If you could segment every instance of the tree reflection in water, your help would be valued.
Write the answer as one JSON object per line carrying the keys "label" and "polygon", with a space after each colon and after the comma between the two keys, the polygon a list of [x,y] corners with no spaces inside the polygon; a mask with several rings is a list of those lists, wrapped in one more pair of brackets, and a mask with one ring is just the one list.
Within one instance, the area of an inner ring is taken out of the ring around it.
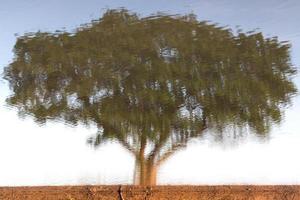
{"label": "tree reflection in water", "polygon": [[89,143],[97,146],[107,139],[116,139],[136,157],[135,184],[148,185],[155,185],[157,169],[175,151],[186,146],[189,139],[200,136],[204,130],[215,128],[221,132],[227,126],[247,127],[257,134],[264,135],[268,133],[272,123],[277,123],[281,121],[283,109],[291,103],[291,98],[297,91],[291,79],[296,72],[290,61],[289,45],[274,38],[265,38],[262,33],[239,33],[233,34],[231,30],[197,20],[195,15],[176,16],[160,15],[141,18],[136,14],[123,10],[109,10],[98,20],[79,28],[73,33],[62,32],[50,33],[39,32],[23,36],[18,38],[14,49],[15,59],[5,70],[5,77],[13,91],[13,95],[6,100],[9,104],[18,107],[20,113],[33,115],[38,123],[44,123],[48,120],[57,119],[73,124],[82,123],[88,125],[94,122],[99,128],[96,136],[89,139]]}

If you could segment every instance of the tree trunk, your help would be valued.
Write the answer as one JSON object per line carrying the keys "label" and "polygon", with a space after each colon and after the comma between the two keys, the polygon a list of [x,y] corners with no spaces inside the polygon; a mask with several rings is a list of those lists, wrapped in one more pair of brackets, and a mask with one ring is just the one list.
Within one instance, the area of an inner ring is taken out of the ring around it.
{"label": "tree trunk", "polygon": [[157,172],[157,168],[156,164],[152,162],[152,159],[145,159],[145,157],[143,157],[142,160],[136,160],[134,178],[134,184],[137,185],[156,185]]}
{"label": "tree trunk", "polygon": [[150,156],[146,158],[145,152],[146,144],[147,146],[147,141],[145,137],[142,137],[141,140],[139,153],[136,157],[135,171],[134,174],[134,184],[137,185],[156,185],[157,167],[154,160],[155,154]]}

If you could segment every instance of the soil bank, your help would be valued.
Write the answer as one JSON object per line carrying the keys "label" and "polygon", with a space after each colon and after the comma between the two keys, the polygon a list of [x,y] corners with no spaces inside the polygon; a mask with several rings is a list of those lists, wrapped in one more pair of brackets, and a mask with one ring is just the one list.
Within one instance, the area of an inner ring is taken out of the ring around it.
{"label": "soil bank", "polygon": [[158,200],[236,200],[300,200],[300,185],[255,186],[251,185],[233,185],[211,186],[189,186],[185,185],[177,186],[133,186],[129,185],[101,186],[96,186],[87,185],[83,186],[52,186],[30,187],[0,187],[0,200]]}

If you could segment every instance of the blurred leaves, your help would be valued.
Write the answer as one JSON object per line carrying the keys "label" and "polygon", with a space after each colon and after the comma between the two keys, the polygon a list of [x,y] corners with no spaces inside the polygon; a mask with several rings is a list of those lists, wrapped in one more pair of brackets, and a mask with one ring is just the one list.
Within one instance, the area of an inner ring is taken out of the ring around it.
{"label": "blurred leaves", "polygon": [[177,134],[199,135],[205,127],[224,127],[228,124],[250,126],[256,133],[263,134],[268,133],[271,123],[279,123],[285,106],[290,104],[291,98],[297,91],[291,79],[296,72],[290,61],[290,45],[286,42],[281,42],[274,38],[265,38],[262,33],[256,32],[233,34],[230,29],[198,21],[194,15],[176,16],[161,15],[142,18],[126,10],[108,10],[100,19],[79,28],[73,33],[62,32],[50,33],[39,32],[19,37],[14,47],[15,59],[5,70],[5,76],[13,91],[13,96],[8,99],[9,104],[18,107],[21,111],[32,115],[42,124],[48,119],[59,119],[75,125],[79,122],[87,124],[94,123],[103,128],[104,137],[114,137],[124,140],[131,135],[132,139],[137,135],[145,135],[149,140],[154,141],[166,138],[175,130]]}

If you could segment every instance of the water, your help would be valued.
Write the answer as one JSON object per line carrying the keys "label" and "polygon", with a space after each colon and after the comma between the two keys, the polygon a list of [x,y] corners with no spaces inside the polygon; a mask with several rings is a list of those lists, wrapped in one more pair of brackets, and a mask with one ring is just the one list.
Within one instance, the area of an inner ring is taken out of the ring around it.
{"label": "water", "polygon": [[[299,3],[295,1],[271,1],[246,3],[211,2],[163,3],[159,2],[130,4],[123,3],[92,2],[88,4],[52,1],[42,5],[35,1],[25,4],[7,2],[0,15],[6,16],[11,9],[12,21],[0,21],[6,27],[1,36],[2,49],[1,66],[8,66],[5,77],[10,81],[11,91],[5,81],[0,81],[1,113],[0,154],[1,158],[0,185],[130,184],[144,185],[167,184],[299,184],[300,176],[299,170],[300,164],[296,156],[300,139],[297,129],[297,117],[299,101],[295,89],[299,82],[299,77],[293,73],[294,66],[299,66],[299,29],[297,25]],[[18,40],[16,48],[18,56],[13,60],[11,50],[16,42],[15,32],[21,34],[32,32],[30,36]],[[57,11],[51,17],[44,13],[50,7]],[[290,50],[282,41],[287,41],[293,46]],[[91,20],[98,19],[104,15],[102,19],[87,25]],[[48,34],[35,33],[39,30]],[[278,41],[271,38],[278,35]]]}

